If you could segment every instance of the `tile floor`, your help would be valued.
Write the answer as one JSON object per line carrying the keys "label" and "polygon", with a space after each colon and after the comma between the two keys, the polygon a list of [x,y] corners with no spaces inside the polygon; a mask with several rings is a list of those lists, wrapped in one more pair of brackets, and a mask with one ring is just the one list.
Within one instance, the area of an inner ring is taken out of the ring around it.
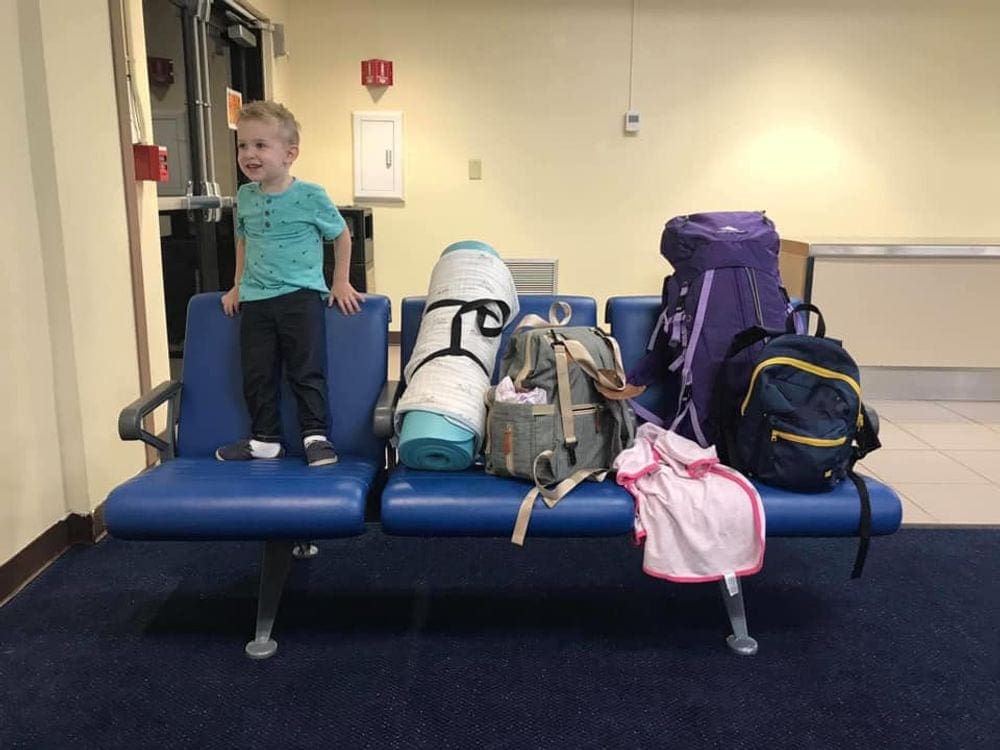
{"label": "tile floor", "polygon": [[867,456],[860,465],[863,472],[876,477],[893,487],[902,496],[904,524],[1000,524],[1000,402],[930,401],[875,401],[871,403],[878,412],[881,420],[880,437],[884,448]]}
{"label": "tile floor", "polygon": [[[892,486],[901,495],[904,524],[934,524],[967,525],[1000,524],[1000,401],[986,402],[951,401],[875,401],[871,404],[879,414],[882,449],[869,455],[860,465],[862,472],[875,477]],[[390,378],[398,378],[398,347],[390,347]]]}

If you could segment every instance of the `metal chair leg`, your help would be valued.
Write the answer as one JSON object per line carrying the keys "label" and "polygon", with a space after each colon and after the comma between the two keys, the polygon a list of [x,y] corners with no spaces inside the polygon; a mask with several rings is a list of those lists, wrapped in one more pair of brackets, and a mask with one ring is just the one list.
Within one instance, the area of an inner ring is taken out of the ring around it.
{"label": "metal chair leg", "polygon": [[293,543],[287,540],[267,541],[264,546],[260,584],[255,638],[245,646],[246,655],[253,659],[265,659],[273,656],[277,649],[277,643],[271,638],[271,634],[283,588],[291,564]]}
{"label": "metal chair leg", "polygon": [[756,654],[758,650],[758,644],[756,640],[749,636],[742,592],[738,578],[734,576],[728,576],[720,581],[722,595],[733,632],[727,639],[727,644],[731,650],[740,655],[747,656]]}
{"label": "metal chair leg", "polygon": [[293,557],[298,560],[310,559],[318,555],[318,547],[314,544],[308,541],[299,541],[301,542],[296,542],[292,550]]}

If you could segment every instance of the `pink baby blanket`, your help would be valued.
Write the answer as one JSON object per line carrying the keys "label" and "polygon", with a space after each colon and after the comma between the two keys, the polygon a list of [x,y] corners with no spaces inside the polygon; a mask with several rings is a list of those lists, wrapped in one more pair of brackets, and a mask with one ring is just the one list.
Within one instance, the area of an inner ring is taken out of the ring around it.
{"label": "pink baby blanket", "polygon": [[647,423],[640,426],[633,446],[619,454],[614,463],[618,483],[628,489],[635,498],[636,508],[635,534],[637,542],[644,542],[644,571],[649,575],[679,582],[698,582],[754,574],[761,569],[765,545],[765,520],[760,496],[750,482],[737,471],[720,464],[714,447],[705,448],[671,431]]}

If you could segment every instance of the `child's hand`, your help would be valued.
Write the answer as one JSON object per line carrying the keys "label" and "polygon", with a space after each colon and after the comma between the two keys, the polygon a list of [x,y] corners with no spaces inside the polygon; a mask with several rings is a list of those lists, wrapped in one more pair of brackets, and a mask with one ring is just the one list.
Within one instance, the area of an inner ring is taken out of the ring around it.
{"label": "child's hand", "polygon": [[234,286],[230,291],[224,294],[221,301],[224,313],[228,316],[233,317],[239,310],[239,290],[237,286]]}
{"label": "child's hand", "polygon": [[332,306],[336,302],[341,311],[345,314],[352,314],[360,312],[361,306],[361,302],[365,299],[364,295],[356,291],[350,283],[346,280],[342,281],[335,280],[329,295],[328,302],[328,306]]}

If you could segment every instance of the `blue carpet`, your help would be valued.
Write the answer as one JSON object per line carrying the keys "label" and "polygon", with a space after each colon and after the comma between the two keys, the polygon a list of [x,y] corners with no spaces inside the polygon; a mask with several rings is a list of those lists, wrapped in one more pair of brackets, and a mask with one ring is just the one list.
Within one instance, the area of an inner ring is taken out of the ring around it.
{"label": "blue carpet", "polygon": [[131,543],[114,540],[71,551],[0,611],[0,748],[518,748],[1000,748],[1000,530],[904,530],[892,537],[875,539],[863,580],[847,580],[855,548],[853,540],[769,540],[764,572],[746,582],[750,631],[761,643],[756,658],[733,657],[723,645],[728,626],[716,585],[671,585],[642,575],[637,551],[624,540],[531,540],[519,551],[503,540],[389,539],[376,531],[357,539],[320,543],[321,557],[294,565],[277,623],[278,655],[267,662],[251,662],[242,653],[254,619],[259,547],[249,543]]}

